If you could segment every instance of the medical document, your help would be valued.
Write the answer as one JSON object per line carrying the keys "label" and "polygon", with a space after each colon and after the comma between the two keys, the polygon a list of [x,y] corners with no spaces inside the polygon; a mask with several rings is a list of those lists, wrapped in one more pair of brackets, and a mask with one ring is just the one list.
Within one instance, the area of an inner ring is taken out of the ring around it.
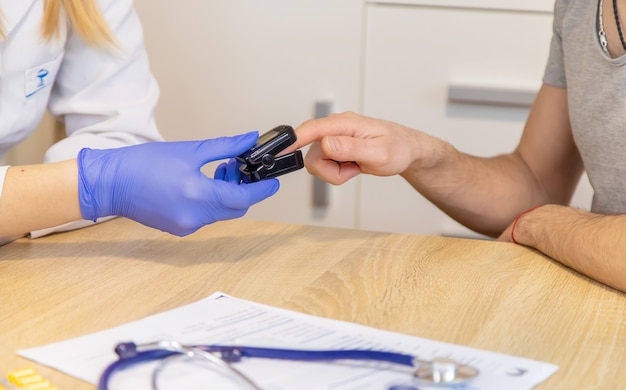
{"label": "medical document", "polygon": [[[217,292],[203,300],[104,331],[40,347],[18,351],[20,355],[94,384],[106,366],[117,359],[114,349],[118,342],[133,341],[138,344],[162,340],[175,340],[181,343],[236,345],[298,349],[373,349],[408,353],[426,361],[436,357],[448,357],[464,364],[472,365],[480,370],[479,376],[467,385],[452,387],[456,389],[530,389],[546,379],[558,369],[556,365],[528,359],[386,331],[356,324],[313,316],[260,304]],[[254,381],[261,389],[356,389],[413,390],[430,388],[414,382],[410,368],[386,363],[342,361],[330,362],[306,362],[253,358],[246,358],[232,365]],[[207,363],[182,359],[163,366],[158,377],[159,388],[166,389],[242,389],[246,386]],[[131,367],[114,375],[110,383],[110,389],[151,389],[151,376],[158,363],[148,363]]]}

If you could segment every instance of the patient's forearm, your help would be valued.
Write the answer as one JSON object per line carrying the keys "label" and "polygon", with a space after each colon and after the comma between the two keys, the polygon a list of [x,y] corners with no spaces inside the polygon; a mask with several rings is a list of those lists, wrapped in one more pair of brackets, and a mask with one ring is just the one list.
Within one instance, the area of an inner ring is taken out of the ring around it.
{"label": "patient's forearm", "polygon": [[565,206],[551,205],[546,205],[521,216],[515,228],[515,239],[518,243],[536,248],[549,256],[570,267],[599,281],[622,291],[626,291],[626,262],[623,257],[626,252],[626,215],[601,215]]}

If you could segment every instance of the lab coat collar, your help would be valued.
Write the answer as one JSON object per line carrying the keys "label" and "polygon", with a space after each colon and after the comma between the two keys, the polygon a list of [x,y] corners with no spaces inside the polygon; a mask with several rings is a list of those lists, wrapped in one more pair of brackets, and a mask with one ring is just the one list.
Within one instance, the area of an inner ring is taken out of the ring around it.
{"label": "lab coat collar", "polygon": [[15,28],[31,7],[35,6],[39,6],[43,7],[43,0],[0,0],[0,9],[2,13],[3,27],[5,36],[9,36],[12,30]]}

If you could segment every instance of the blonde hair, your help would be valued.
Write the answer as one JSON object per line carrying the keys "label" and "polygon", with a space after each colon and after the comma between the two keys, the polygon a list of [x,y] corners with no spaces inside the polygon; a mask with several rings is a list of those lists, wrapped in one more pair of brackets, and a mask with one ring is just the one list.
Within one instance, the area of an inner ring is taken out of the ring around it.
{"label": "blonde hair", "polygon": [[[70,24],[77,33],[88,43],[93,46],[117,46],[115,38],[104,18],[96,0],[44,0],[44,15],[41,24],[41,28],[42,36],[46,39],[52,39],[58,36],[59,30],[59,20],[62,7],[69,18]],[[6,38],[3,29],[0,28],[0,33],[2,38]]]}

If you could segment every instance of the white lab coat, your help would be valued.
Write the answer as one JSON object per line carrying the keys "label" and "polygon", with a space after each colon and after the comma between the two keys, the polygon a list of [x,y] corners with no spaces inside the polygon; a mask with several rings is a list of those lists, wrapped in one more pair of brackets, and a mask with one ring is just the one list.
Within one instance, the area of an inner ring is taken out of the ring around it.
{"label": "white lab coat", "polygon": [[[43,12],[44,0],[0,0],[0,8],[7,40],[0,41],[0,159],[14,145],[25,139],[36,128],[46,109],[64,123],[67,137],[54,145],[46,152],[44,163],[74,158],[82,147],[110,148],[163,139],[155,126],[154,110],[159,94],[158,86],[151,72],[143,41],[141,25],[131,0],[98,0],[102,11],[121,49],[94,48],[85,43],[62,19],[59,37],[46,42],[42,37],[40,28]],[[6,166],[0,169],[0,191],[5,177]],[[54,230],[30,234],[38,236]],[[88,224],[82,220],[76,227]]]}

